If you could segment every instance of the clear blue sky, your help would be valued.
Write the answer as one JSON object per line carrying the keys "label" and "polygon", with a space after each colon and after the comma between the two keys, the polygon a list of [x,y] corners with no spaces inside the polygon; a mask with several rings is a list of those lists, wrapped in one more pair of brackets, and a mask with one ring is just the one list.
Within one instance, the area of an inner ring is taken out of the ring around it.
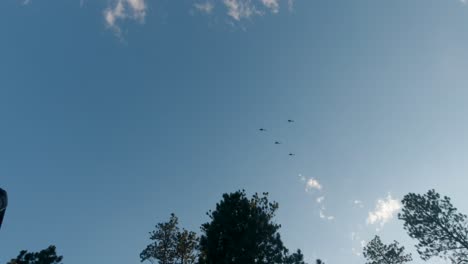
{"label": "clear blue sky", "polygon": [[[38,250],[55,243],[68,264],[97,263],[139,263],[139,253],[149,243],[148,234],[156,223],[167,219],[172,211],[179,216],[182,226],[197,231],[207,219],[205,212],[212,209],[223,193],[243,188],[249,193],[268,191],[281,206],[276,220],[283,225],[281,233],[288,247],[302,249],[308,261],[321,257],[329,263],[362,263],[360,243],[379,233],[385,241],[398,240],[411,249],[412,245],[396,217],[399,199],[408,192],[424,192],[432,188],[452,197],[455,206],[467,213],[468,132],[468,49],[468,6],[457,0],[353,0],[281,1],[229,0],[223,1],[115,0],[35,0],[25,1],[7,0],[0,3],[0,185],[10,193],[10,204],[0,236],[0,263],[16,256],[20,249]],[[259,127],[267,127],[268,133],[259,133]],[[369,213],[374,215],[375,224],[369,222]],[[278,146],[273,144],[276,139],[284,143]],[[383,208],[376,207],[380,198]],[[290,117],[297,122],[288,125]]]}

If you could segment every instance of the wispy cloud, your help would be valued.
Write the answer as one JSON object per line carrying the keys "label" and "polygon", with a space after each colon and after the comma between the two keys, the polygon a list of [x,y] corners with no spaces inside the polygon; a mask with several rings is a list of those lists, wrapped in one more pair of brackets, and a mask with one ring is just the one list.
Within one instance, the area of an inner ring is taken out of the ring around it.
{"label": "wispy cloud", "polygon": [[316,198],[316,202],[320,204],[321,203],[325,200],[325,197],[323,196],[319,196],[321,197]]}
{"label": "wispy cloud", "polygon": [[321,219],[328,220],[334,220],[335,218],[334,216],[330,215],[326,215],[325,212],[325,208],[323,205],[319,211],[319,216]]}
{"label": "wispy cloud", "polygon": [[315,179],[313,178],[311,178],[306,181],[306,191],[309,191],[314,189],[319,190],[323,189],[322,188],[322,185]]}
{"label": "wispy cloud", "polygon": [[322,185],[316,179],[312,178],[307,178],[301,174],[299,174],[300,180],[305,183],[305,188],[306,192],[308,192],[315,189],[316,190],[320,190],[322,189]]}
{"label": "wispy cloud", "polygon": [[322,218],[322,219],[327,217],[325,215],[322,209],[321,211],[320,209],[319,214],[320,218]]}
{"label": "wispy cloud", "polygon": [[214,8],[214,4],[208,1],[206,2],[200,3],[196,3],[193,5],[196,10],[203,13],[210,14],[211,14]]}
{"label": "wispy cloud", "polygon": [[228,16],[238,21],[245,18],[249,18],[254,15],[257,14],[261,14],[254,5],[251,0],[224,0],[224,4],[226,7],[228,11]]}
{"label": "wispy cloud", "polygon": [[[309,192],[313,190],[320,191],[322,190],[322,186],[320,182],[317,179],[313,178],[308,178],[301,174],[299,174],[300,179],[305,185],[305,192]],[[336,218],[332,215],[330,215],[326,214],[326,208],[324,202],[326,197],[322,195],[315,198],[315,200],[319,207],[320,208],[318,212],[321,219],[328,220],[333,220]]]}
{"label": "wispy cloud", "polygon": [[357,207],[362,208],[364,207],[363,202],[360,200],[354,200],[353,203],[353,205]]}
{"label": "wispy cloud", "polygon": [[381,227],[386,223],[393,218],[394,214],[400,210],[401,209],[401,205],[398,199],[393,199],[390,194],[388,194],[388,196],[384,199],[378,199],[376,203],[376,206],[374,210],[368,213],[367,221],[367,224],[379,224]]}
{"label": "wispy cloud", "polygon": [[[194,0],[188,4],[187,8],[191,14],[197,12],[218,17],[223,16],[231,18],[225,21],[231,25],[235,25],[239,22],[253,18],[255,16],[263,16],[267,14],[274,14],[279,13],[281,8],[292,10],[296,0],[223,0],[219,1],[211,0]],[[148,15],[148,0],[109,0],[101,2],[107,2],[107,6],[103,8],[102,14],[106,27],[115,33],[120,36],[122,32],[122,27],[129,21],[143,23]],[[16,0],[22,5],[27,6],[31,4],[34,0]],[[85,0],[76,0],[80,7],[85,7]]]}
{"label": "wispy cloud", "polygon": [[105,21],[107,26],[112,29],[118,34],[120,34],[121,30],[118,24],[119,21],[132,20],[140,22],[144,22],[146,15],[147,6],[144,0],[115,0],[111,2],[110,6],[105,9],[103,13]]}
{"label": "wispy cloud", "polygon": [[[223,0],[224,5],[227,9],[227,15],[233,19],[237,21],[250,18],[255,15],[263,15],[269,12],[274,14],[279,13],[282,0]],[[287,5],[289,10],[293,10],[294,0],[284,0],[286,6]]]}
{"label": "wispy cloud", "polygon": [[261,0],[262,4],[271,10],[271,12],[276,13],[280,12],[279,11],[279,0]]}

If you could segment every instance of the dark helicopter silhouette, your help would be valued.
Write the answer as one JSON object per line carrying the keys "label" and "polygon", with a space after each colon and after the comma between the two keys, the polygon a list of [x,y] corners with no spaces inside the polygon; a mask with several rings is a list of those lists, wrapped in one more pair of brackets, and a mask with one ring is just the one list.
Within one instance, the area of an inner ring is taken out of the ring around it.
{"label": "dark helicopter silhouette", "polygon": [[268,131],[266,129],[262,128],[260,128],[259,131],[263,132]]}
{"label": "dark helicopter silhouette", "polygon": [[287,122],[289,123],[293,123],[295,121],[291,119],[288,119]]}
{"label": "dark helicopter silhouette", "polygon": [[279,144],[283,144],[279,141],[276,141],[273,143],[278,145]]}
{"label": "dark helicopter silhouette", "polygon": [[293,153],[289,153],[289,156],[295,156],[295,154]]}

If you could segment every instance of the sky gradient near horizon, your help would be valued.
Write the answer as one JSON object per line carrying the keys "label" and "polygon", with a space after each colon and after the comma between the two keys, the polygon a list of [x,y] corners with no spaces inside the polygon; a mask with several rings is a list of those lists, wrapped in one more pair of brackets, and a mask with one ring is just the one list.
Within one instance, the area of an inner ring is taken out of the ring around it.
{"label": "sky gradient near horizon", "polygon": [[378,233],[385,242],[397,240],[411,250],[414,244],[402,229],[402,223],[396,218],[400,200],[408,191],[421,193],[433,188],[453,198],[455,206],[467,213],[468,133],[468,6],[460,0],[310,0],[225,0],[221,1],[117,0],[21,0],[0,1],[0,186],[9,192],[10,203],[0,235],[0,263],[4,263],[23,249],[40,250],[54,243],[67,264],[98,263],[139,263],[139,254],[149,242],[148,235],[156,223],[167,220],[171,212],[177,215],[183,227],[199,232],[200,225],[208,220],[205,212],[213,208],[223,193],[243,189],[248,193],[267,192],[280,206],[276,221],[282,225],[280,232],[287,247],[301,249],[309,263],[320,257],[327,263],[363,263],[361,245]]}

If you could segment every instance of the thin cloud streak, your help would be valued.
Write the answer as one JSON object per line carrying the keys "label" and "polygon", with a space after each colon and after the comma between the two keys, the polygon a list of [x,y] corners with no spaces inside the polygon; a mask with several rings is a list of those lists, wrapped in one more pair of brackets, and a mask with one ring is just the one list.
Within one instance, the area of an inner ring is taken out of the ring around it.
{"label": "thin cloud streak", "polygon": [[354,200],[353,203],[353,205],[359,207],[359,208],[363,208],[364,206],[362,201],[360,200]]}
{"label": "thin cloud streak", "polygon": [[203,13],[207,14],[211,14],[214,8],[214,4],[208,1],[207,2],[201,3],[196,3],[193,5],[196,10]]}
{"label": "thin cloud streak", "polygon": [[256,14],[260,14],[250,0],[224,0],[224,4],[228,10],[227,14],[232,18],[237,21],[240,21],[241,19],[248,18]]}
{"label": "thin cloud streak", "polygon": [[262,4],[271,10],[271,12],[276,13],[280,12],[279,11],[279,0],[261,0]]}

